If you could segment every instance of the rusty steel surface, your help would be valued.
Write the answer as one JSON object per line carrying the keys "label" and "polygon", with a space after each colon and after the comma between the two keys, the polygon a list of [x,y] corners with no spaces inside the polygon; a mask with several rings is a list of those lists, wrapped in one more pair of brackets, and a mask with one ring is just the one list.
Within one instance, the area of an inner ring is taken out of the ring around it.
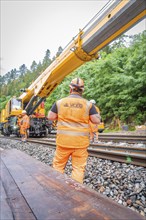
{"label": "rusty steel surface", "polygon": [[60,220],[69,220],[67,219],[77,220],[81,219],[86,220],[143,220],[144,218],[139,214],[123,206],[116,203],[112,200],[94,191],[83,185],[78,183],[67,176],[56,171],[52,168],[42,163],[20,151],[14,149],[12,150],[5,150],[1,151],[1,171],[0,175],[1,183],[1,187],[3,191],[3,198],[1,201],[1,207],[5,208],[5,212],[3,212],[3,218],[6,219],[6,212],[11,218],[9,219],[23,220],[21,219],[30,220]]}

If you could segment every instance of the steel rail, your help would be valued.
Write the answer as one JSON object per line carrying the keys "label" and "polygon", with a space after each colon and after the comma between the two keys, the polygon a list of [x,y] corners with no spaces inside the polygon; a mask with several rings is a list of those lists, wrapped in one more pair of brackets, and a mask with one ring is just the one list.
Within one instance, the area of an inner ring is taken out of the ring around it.
{"label": "steel rail", "polygon": [[131,156],[119,153],[116,154],[115,152],[101,152],[99,151],[95,152],[95,149],[93,152],[90,148],[89,155],[92,156],[104,159],[109,160],[120,162],[128,164],[131,164],[139,166],[146,167],[146,158],[138,158],[137,155],[133,155]]}
{"label": "steel rail", "polygon": [[138,142],[142,143],[146,143],[146,136],[134,135],[117,135],[119,134],[113,135],[99,134],[99,140],[103,140],[106,141],[111,140],[115,142],[124,141],[122,142],[136,143],[140,143]]}
{"label": "steel rail", "polygon": [[[138,135],[140,136],[136,135],[137,136],[133,135],[119,135],[99,134],[98,139],[99,141],[103,141],[105,142],[109,141],[118,142],[136,143],[144,143],[145,145],[146,141],[146,136],[142,136]],[[51,138],[56,138],[56,134],[55,133],[53,134],[49,134],[48,137]]]}
{"label": "steel rail", "polygon": [[[94,156],[100,158],[127,163],[140,166],[146,167],[146,148],[142,148],[125,146],[117,146],[101,144],[90,144],[88,151],[90,156]],[[56,145],[55,140],[51,139],[46,140],[40,139],[33,139],[29,138],[28,141],[29,142],[33,143],[46,145],[50,147],[56,148]],[[14,140],[21,140],[18,138],[13,138],[15,137],[11,138]],[[11,139],[9,136],[8,139]],[[1,138],[3,138],[2,136]]]}
{"label": "steel rail", "polygon": [[[111,134],[107,133],[99,133],[99,136],[100,138],[105,137],[112,137],[127,138],[140,139],[140,138],[144,140],[146,140],[146,135],[133,135],[129,134],[131,135],[127,134],[113,134],[109,133]],[[56,131],[53,132],[47,135],[50,136],[48,137],[53,136],[53,138],[56,134]]]}

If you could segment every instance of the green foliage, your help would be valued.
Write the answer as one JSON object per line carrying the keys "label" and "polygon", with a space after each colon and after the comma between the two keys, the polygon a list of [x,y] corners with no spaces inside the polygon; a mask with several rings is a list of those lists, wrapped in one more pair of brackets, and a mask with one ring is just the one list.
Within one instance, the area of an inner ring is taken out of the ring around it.
{"label": "green foliage", "polygon": [[146,49],[145,45],[146,41],[145,32],[144,33],[133,38],[134,43],[131,42],[129,47],[125,47],[124,40],[120,39],[119,43],[113,44],[110,54],[109,49],[107,54],[105,50],[101,52],[101,59],[89,62],[85,64],[68,76],[58,87],[51,96],[47,99],[46,112],[47,112],[55,101],[62,97],[67,96],[69,91],[68,86],[72,78],[77,77],[81,77],[85,82],[85,88],[84,97],[88,99],[95,99],[101,111],[102,118],[106,123],[111,122],[114,117],[118,119],[123,123],[130,124],[130,123],[139,124],[145,123],[146,119],[146,94],[145,90],[146,86]]}
{"label": "green foliage", "polygon": [[[50,109],[54,102],[63,97],[69,95],[69,85],[72,78],[81,77],[85,82],[85,91],[83,95],[87,100],[95,99],[98,107],[100,108],[102,117],[105,123],[111,123],[114,118],[119,119],[122,123],[131,124],[131,123],[136,125],[145,123],[146,119],[146,55],[146,30],[141,34],[130,37],[131,41],[126,46],[125,40],[125,36],[121,36],[121,38],[104,49],[101,53],[101,59],[88,62],[66,77],[47,99],[45,104],[46,114]],[[1,77],[2,83],[2,88],[1,92],[3,96],[11,96],[15,95],[20,96],[20,88],[27,88],[43,71],[53,60],[50,59],[50,51],[47,49],[43,62],[38,64],[34,60],[29,71],[24,64],[21,66],[19,76],[16,77],[17,71],[10,72],[5,78]],[[58,50],[58,55],[61,51],[61,46]],[[11,73],[11,80],[9,77]]]}
{"label": "green foliage", "polygon": [[7,96],[1,96],[0,99],[0,113],[2,109],[4,109],[6,104],[10,98],[10,96],[5,97]]}

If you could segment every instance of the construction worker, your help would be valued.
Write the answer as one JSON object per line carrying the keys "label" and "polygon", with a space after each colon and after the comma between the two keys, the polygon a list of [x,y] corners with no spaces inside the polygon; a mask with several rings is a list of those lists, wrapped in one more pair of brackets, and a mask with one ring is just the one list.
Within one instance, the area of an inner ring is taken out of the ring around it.
{"label": "construction worker", "polygon": [[100,117],[92,103],[81,97],[84,90],[84,84],[83,80],[79,78],[76,78],[71,81],[70,86],[70,94],[69,96],[58,101],[54,104],[48,114],[49,120],[57,120],[57,135],[56,142],[57,146],[55,154],[53,161],[53,167],[60,172],[63,173],[68,160],[71,155],[72,158],[72,178],[78,182],[83,183],[84,173],[88,155],[87,148],[89,145],[89,120],[96,124],[100,123]]}
{"label": "construction worker", "polygon": [[[93,124],[90,120],[89,122],[90,132],[90,142],[92,143],[96,141],[98,141],[98,125],[97,124]],[[89,101],[95,106],[96,110],[100,115],[100,113],[99,108],[96,106],[95,105],[96,103],[97,102],[93,99]]]}
{"label": "construction worker", "polygon": [[30,126],[30,123],[29,116],[28,116],[26,111],[24,109],[22,112],[22,116],[19,122],[20,130],[21,138],[22,142],[26,142],[27,140],[28,135],[27,131]]}

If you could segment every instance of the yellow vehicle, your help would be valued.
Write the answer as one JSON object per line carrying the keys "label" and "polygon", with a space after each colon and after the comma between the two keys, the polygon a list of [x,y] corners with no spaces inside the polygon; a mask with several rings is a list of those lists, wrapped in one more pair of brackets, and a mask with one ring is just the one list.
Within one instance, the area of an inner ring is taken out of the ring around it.
{"label": "yellow vehicle", "polygon": [[102,123],[98,124],[98,132],[101,133],[104,131],[105,127],[104,122],[100,122]]}
{"label": "yellow vehicle", "polygon": [[83,30],[80,30],[79,34],[73,39],[63,51],[39,77],[22,93],[19,98],[13,98],[7,103],[5,111],[5,116],[1,118],[2,128],[2,133],[5,135],[9,135],[15,133],[19,135],[19,131],[17,127],[17,123],[18,115],[25,109],[28,115],[34,115],[31,119],[30,134],[37,136],[43,135],[47,134],[50,127],[49,123],[44,113],[44,109],[41,105],[45,100],[62,81],[66,76],[86,62],[94,59],[98,59],[98,51],[102,49],[111,42],[115,39],[133,26],[140,21],[146,17],[146,7],[145,0],[116,0],[114,1],[109,1],[103,9],[88,23]]}
{"label": "yellow vehicle", "polygon": [[[0,120],[1,124],[0,128],[1,130],[1,134],[8,136],[12,134],[17,134],[15,135],[20,136],[19,128],[18,124],[18,120],[21,114],[23,109],[25,109],[24,105],[26,104],[23,100],[19,98],[14,97],[10,99],[6,105],[5,109],[2,110],[0,116]],[[30,127],[29,132],[31,136],[39,136],[48,134],[50,126],[48,119],[45,116],[45,110],[43,102],[33,111],[33,112],[30,116]]]}

